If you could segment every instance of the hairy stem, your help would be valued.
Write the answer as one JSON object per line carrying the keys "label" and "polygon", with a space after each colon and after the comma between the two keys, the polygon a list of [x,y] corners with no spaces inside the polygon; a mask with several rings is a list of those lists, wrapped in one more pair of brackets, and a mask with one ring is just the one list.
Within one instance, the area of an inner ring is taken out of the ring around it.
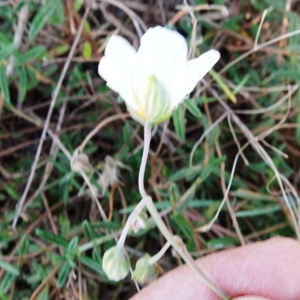
{"label": "hairy stem", "polygon": [[140,193],[143,199],[148,199],[145,202],[147,208],[153,219],[160,231],[167,241],[167,243],[171,245],[204,284],[222,299],[230,299],[213,285],[209,280],[196,265],[193,259],[187,250],[183,242],[179,238],[172,235],[163,221],[156,208],[154,205],[151,197],[147,195],[144,185],[144,179],[145,169],[147,161],[150,146],[151,134],[151,127],[147,123],[144,128],[144,146],[138,181]]}
{"label": "hairy stem", "polygon": [[144,127],[144,145],[142,159],[140,168],[138,181],[139,191],[142,197],[143,198],[147,197],[147,194],[144,187],[144,177],[147,160],[150,147],[151,133],[151,129],[150,125],[146,123]]}
{"label": "hairy stem", "polygon": [[125,240],[129,231],[131,226],[135,220],[141,212],[145,206],[147,202],[148,202],[150,197],[146,195],[138,204],[128,218],[117,245],[121,248],[124,246]]}

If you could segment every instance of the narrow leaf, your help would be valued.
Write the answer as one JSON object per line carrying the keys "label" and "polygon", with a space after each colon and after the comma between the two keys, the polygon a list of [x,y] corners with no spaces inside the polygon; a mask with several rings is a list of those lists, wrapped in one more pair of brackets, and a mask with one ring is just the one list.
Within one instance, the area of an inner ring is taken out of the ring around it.
{"label": "narrow leaf", "polygon": [[71,267],[67,262],[65,263],[64,264],[60,270],[57,282],[57,286],[58,288],[62,288],[66,281],[68,277],[69,273],[71,269]]}
{"label": "narrow leaf", "polygon": [[218,249],[222,249],[230,247],[233,247],[237,245],[238,243],[238,242],[235,238],[229,237],[225,237],[221,238],[215,238],[208,241],[206,243],[207,248]]}
{"label": "narrow leaf", "polygon": [[17,70],[17,72],[19,79],[19,101],[22,102],[24,101],[27,91],[27,82],[28,84],[26,68],[22,67],[21,68]]}
{"label": "narrow leaf", "polygon": [[64,54],[69,51],[70,46],[67,44],[63,44],[53,48],[47,52],[47,57],[56,57]]}
{"label": "narrow leaf", "polygon": [[27,252],[30,244],[29,245],[29,240],[27,236],[26,235],[22,235],[19,248],[18,247],[18,252],[20,256],[24,256]]}
{"label": "narrow leaf", "polygon": [[264,215],[273,214],[273,213],[281,210],[281,206],[279,205],[272,205],[274,206],[270,206],[262,208],[250,210],[244,211],[239,211],[235,213],[236,217],[253,217],[261,215]]}
{"label": "narrow leaf", "polygon": [[16,276],[10,273],[6,273],[2,279],[0,285],[0,294],[6,294],[9,290],[13,284],[16,278]]}
{"label": "narrow leaf", "polygon": [[8,81],[6,75],[6,71],[4,66],[0,66],[0,87],[2,94],[3,92],[4,98],[7,104],[10,104],[10,94],[9,90]]}
{"label": "narrow leaf", "polygon": [[184,121],[183,108],[181,104],[173,113],[172,120],[173,118],[173,122],[175,129],[175,131],[178,137],[182,140],[186,139],[185,138],[185,128]]}
{"label": "narrow leaf", "polygon": [[75,237],[73,237],[69,243],[68,248],[68,252],[72,253],[70,254],[74,254],[76,253],[78,249],[78,245],[79,239],[76,235]]}
{"label": "narrow leaf", "polygon": [[41,229],[36,229],[36,233],[37,235],[45,240],[63,247],[66,248],[68,247],[68,241],[61,236],[55,234],[50,232],[45,231]]}
{"label": "narrow leaf", "polygon": [[173,215],[172,218],[176,224],[177,226],[182,232],[185,236],[185,237],[189,239],[194,238],[194,232],[192,227],[191,226],[184,217],[184,216],[180,214],[175,214],[177,215]]}
{"label": "narrow leaf", "polygon": [[233,93],[223,81],[220,76],[219,76],[217,72],[215,72],[212,68],[210,71],[210,74],[227,96],[234,104],[235,102],[236,104],[237,100],[234,94]]}
{"label": "narrow leaf", "polygon": [[92,54],[92,47],[90,43],[89,42],[85,42],[83,48],[83,56],[86,60],[87,59],[91,58]]}
{"label": "narrow leaf", "polygon": [[42,291],[39,293],[36,299],[37,300],[48,300],[49,298],[49,284],[46,284]]}
{"label": "narrow leaf", "polygon": [[6,45],[5,47],[0,50],[0,56],[1,60],[4,60],[8,58],[10,54],[12,54],[15,49],[16,49],[16,45],[13,43]]}
{"label": "narrow leaf", "polygon": [[13,275],[17,275],[16,276],[20,274],[20,273],[19,269],[15,266],[8,263],[2,260],[0,260],[0,268],[1,268],[5,270],[9,273]]}
{"label": "narrow leaf", "polygon": [[199,119],[202,117],[202,114],[200,110],[196,104],[189,99],[186,99],[184,102],[184,104],[189,112],[194,116]]}
{"label": "narrow leaf", "polygon": [[80,256],[79,255],[78,260],[91,269],[99,273],[104,276],[104,272],[102,268],[102,265],[98,262],[88,257],[84,256]]}
{"label": "narrow leaf", "polygon": [[44,54],[46,50],[46,47],[44,46],[39,46],[31,49],[25,53],[19,54],[21,53],[16,54],[15,56],[16,60],[16,64],[20,65],[24,65],[24,64],[29,62],[38,58]]}
{"label": "narrow leaf", "polygon": [[95,234],[93,229],[90,224],[86,219],[82,224],[82,227],[84,235],[89,241],[91,241],[95,238]]}
{"label": "narrow leaf", "polygon": [[60,1],[58,0],[48,0],[45,5],[41,8],[35,16],[31,24],[29,31],[29,40],[33,40],[40,31],[51,17],[54,13],[59,5],[60,5]]}

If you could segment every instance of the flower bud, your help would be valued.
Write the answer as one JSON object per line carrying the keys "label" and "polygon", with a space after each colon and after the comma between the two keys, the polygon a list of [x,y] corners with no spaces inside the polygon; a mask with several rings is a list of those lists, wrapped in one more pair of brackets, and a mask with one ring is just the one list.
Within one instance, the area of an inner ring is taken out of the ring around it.
{"label": "flower bud", "polygon": [[146,254],[138,260],[136,264],[136,268],[132,274],[132,279],[133,279],[142,284],[146,284],[150,283],[156,279],[158,275],[158,268],[153,264],[150,261],[151,258],[149,254]]}
{"label": "flower bud", "polygon": [[115,281],[119,281],[125,278],[129,272],[130,265],[129,260],[125,255],[123,249],[117,246],[114,246],[106,251],[103,257],[102,267],[104,271],[109,279]]}

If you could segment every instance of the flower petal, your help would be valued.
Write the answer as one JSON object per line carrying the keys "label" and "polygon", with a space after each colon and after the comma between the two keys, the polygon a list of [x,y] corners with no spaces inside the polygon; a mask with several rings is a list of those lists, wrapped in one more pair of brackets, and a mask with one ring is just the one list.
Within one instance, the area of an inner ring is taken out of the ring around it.
{"label": "flower petal", "polygon": [[177,98],[172,101],[172,107],[174,108],[183,101],[185,97],[191,93],[197,84],[209,71],[216,64],[220,57],[220,53],[216,50],[213,49],[206,52],[197,58],[191,60],[187,62],[186,67],[185,75],[182,77],[183,83],[179,84],[181,88],[179,92],[172,98]]}
{"label": "flower petal", "polygon": [[125,66],[130,67],[134,60],[136,55],[136,51],[133,47],[126,39],[122,37],[117,35],[113,35],[109,40],[105,50],[105,56],[110,58],[111,59],[112,59],[121,66]]}
{"label": "flower petal", "polygon": [[137,54],[137,67],[139,75],[145,78],[154,75],[163,85],[168,92],[172,89],[176,89],[176,85],[174,85],[178,78],[185,68],[187,56],[187,45],[184,37],[177,32],[158,26],[157,27],[151,28],[141,37],[141,44]]}
{"label": "flower petal", "polygon": [[216,50],[213,49],[206,52],[197,58],[189,61],[187,63],[187,78],[186,85],[187,93],[190,93],[194,89],[196,85],[213,67],[218,61],[220,58],[220,53]]}
{"label": "flower petal", "polygon": [[131,46],[127,40],[120,36],[115,35],[110,38],[107,45],[105,52],[105,56],[101,59],[98,68],[98,73],[103,79],[107,81],[107,84],[111,89],[120,94],[120,96],[124,99],[126,103],[134,106],[134,97],[132,87],[132,74],[135,63],[136,55],[136,50]]}

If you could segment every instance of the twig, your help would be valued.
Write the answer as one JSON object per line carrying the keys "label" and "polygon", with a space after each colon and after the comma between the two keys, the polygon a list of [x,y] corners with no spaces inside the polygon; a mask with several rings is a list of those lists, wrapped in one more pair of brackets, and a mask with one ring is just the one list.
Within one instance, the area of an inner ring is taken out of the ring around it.
{"label": "twig", "polygon": [[54,268],[40,284],[35,290],[32,294],[30,298],[30,300],[35,300],[37,296],[40,292],[44,286],[55,274],[56,273],[58,272],[59,268],[59,266],[58,266]]}
{"label": "twig", "polygon": [[[228,210],[234,227],[237,235],[240,241],[241,245],[245,245],[245,241],[240,229],[239,226],[235,213],[232,207],[228,196],[225,199]],[[225,171],[225,162],[222,162],[220,167],[221,175],[221,185],[222,191],[225,196],[226,192]],[[216,151],[219,158],[222,157],[222,154],[220,146],[218,142],[216,140],[215,145]],[[211,118],[210,112],[206,103],[204,106],[208,120],[210,124],[212,123]],[[233,133],[233,137],[234,137],[239,149],[240,149],[239,144],[236,140],[236,138],[234,132]],[[229,116],[226,118],[230,119]]]}
{"label": "twig", "polygon": [[263,43],[259,45],[257,45],[255,49],[253,48],[235,59],[224,67],[219,73],[220,76],[222,74],[234,65],[253,53],[254,53],[262,49],[278,42],[282,40],[287,39],[296,35],[299,35],[300,33],[300,29],[296,29],[298,30],[293,31],[275,38],[269,41]]}
{"label": "twig", "polygon": [[194,166],[193,163],[193,157],[195,152],[198,147],[202,142],[207,135],[220,123],[224,120],[227,115],[227,113],[224,113],[206,130],[203,133],[199,139],[194,145],[190,154],[189,164],[190,168],[198,168],[198,166]]}
{"label": "twig", "polygon": [[76,148],[74,152],[82,152],[88,142],[101,128],[114,121],[122,118],[123,119],[130,117],[130,114],[128,113],[122,113],[120,114],[114,115],[107,118],[102,121],[89,133],[81,144]]}
{"label": "twig", "polygon": [[262,17],[260,22],[259,27],[257,31],[256,37],[254,42],[254,46],[253,47],[256,52],[257,48],[258,40],[260,34],[263,23],[266,16],[270,9],[268,8],[269,9],[265,9],[263,12]]}
{"label": "twig", "polygon": [[87,17],[91,7],[88,6],[85,12],[78,30],[76,37],[74,41],[67,60],[65,64],[58,82],[53,94],[53,95],[45,122],[44,126],[38,147],[31,169],[30,175],[27,182],[25,189],[19,202],[18,203],[15,217],[12,224],[12,228],[15,230],[20,215],[25,201],[33,180],[34,176],[45,138],[55,104],[61,87],[67,71],[70,63],[71,57],[73,56],[77,46]]}
{"label": "twig", "polygon": [[[233,175],[237,161],[241,153],[247,146],[251,144],[251,145],[267,164],[274,172],[283,195],[286,205],[289,210],[291,214],[292,219],[295,226],[295,229],[298,239],[300,239],[300,234],[299,225],[297,221],[296,217],[292,209],[285,191],[282,181],[287,179],[280,173],[278,171],[273,161],[263,147],[259,143],[258,141],[266,137],[268,135],[265,133],[257,137],[255,137],[252,133],[244,124],[234,113],[231,109],[220,97],[217,92],[210,87],[207,87],[213,95],[230,115],[232,119],[241,129],[245,135],[248,139],[248,141],[240,150],[237,154],[234,161],[233,168],[225,195],[221,204],[213,220],[206,225],[202,227],[202,231],[208,231],[212,225],[215,221],[217,216],[220,212],[221,208],[224,204],[225,200],[228,195],[231,184],[233,179]],[[267,130],[268,134],[271,132]]]}
{"label": "twig", "polygon": [[145,32],[147,29],[147,27],[141,18],[125,5],[120,1],[112,0],[102,0],[103,3],[107,3],[120,8],[121,9],[126,13],[128,14],[128,15],[131,19],[139,37],[143,36],[142,35],[142,32],[140,27],[140,25]]}

